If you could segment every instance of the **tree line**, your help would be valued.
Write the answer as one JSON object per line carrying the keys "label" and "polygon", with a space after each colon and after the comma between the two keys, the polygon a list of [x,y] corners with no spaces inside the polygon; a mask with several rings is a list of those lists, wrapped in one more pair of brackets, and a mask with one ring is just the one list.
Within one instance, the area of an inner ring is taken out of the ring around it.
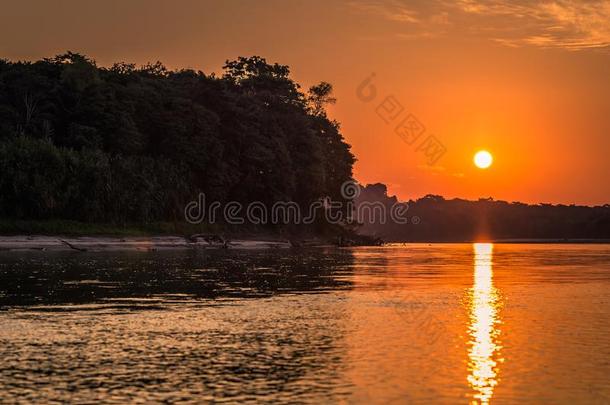
{"label": "tree line", "polygon": [[327,116],[324,106],[334,102],[331,84],[323,82],[304,91],[290,76],[290,68],[256,56],[227,61],[221,76],[188,69],[172,71],[159,62],[142,66],[119,62],[110,67],[101,67],[85,55],[69,53],[33,62],[12,62],[0,59],[0,217],[37,220],[56,219],[114,223],[164,221],[182,221],[184,206],[202,191],[209,200],[272,203],[276,201],[293,201],[305,206],[324,195],[340,201],[341,184],[352,178],[352,166],[355,159],[340,132],[339,124]]}
{"label": "tree line", "polygon": [[[435,241],[458,242],[478,240],[544,239],[554,240],[597,239],[610,240],[610,205],[596,206],[592,207],[575,205],[533,204],[495,200],[487,198],[474,201],[461,199],[447,199],[438,195],[427,195],[419,199],[400,202],[396,196],[388,196],[385,184],[378,183],[364,186],[354,204],[361,211],[367,213],[360,218],[361,222],[360,232],[381,238],[387,241]],[[395,204],[405,204],[407,223],[398,223],[389,216],[374,215],[372,206],[378,205],[385,208],[376,212],[389,213]]]}

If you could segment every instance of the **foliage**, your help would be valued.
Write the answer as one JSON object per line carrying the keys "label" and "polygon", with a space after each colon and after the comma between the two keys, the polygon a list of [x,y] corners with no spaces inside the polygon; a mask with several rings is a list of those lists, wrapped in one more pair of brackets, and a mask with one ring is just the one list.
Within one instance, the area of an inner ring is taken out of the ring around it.
{"label": "foliage", "polygon": [[[417,223],[400,224],[388,217],[384,223],[379,218],[364,217],[364,223],[360,231],[367,234],[379,236],[388,241],[441,241],[454,242],[480,240],[536,240],[554,240],[599,239],[610,240],[610,205],[590,207],[586,206],[540,204],[532,205],[516,202],[496,201],[490,198],[473,201],[461,199],[446,199],[437,195],[428,195],[420,199],[408,201],[407,218],[418,217]],[[381,183],[364,186],[356,204],[357,208],[363,203],[381,203],[389,214],[392,206],[399,202],[395,196],[388,196],[386,186]]]}
{"label": "foliage", "polygon": [[224,75],[220,77],[190,70],[170,71],[159,62],[141,67],[126,63],[118,63],[109,68],[98,67],[94,61],[82,55],[69,53],[35,62],[0,61],[0,217],[24,220],[56,219],[120,224],[162,221],[181,221],[185,204],[203,191],[209,200],[272,203],[279,200],[289,200],[305,206],[317,198],[338,193],[343,182],[351,179],[354,158],[339,131],[339,125],[326,117],[323,105],[334,102],[331,85],[323,82],[305,95],[291,78],[288,66],[267,63],[265,59],[257,56],[226,62]]}

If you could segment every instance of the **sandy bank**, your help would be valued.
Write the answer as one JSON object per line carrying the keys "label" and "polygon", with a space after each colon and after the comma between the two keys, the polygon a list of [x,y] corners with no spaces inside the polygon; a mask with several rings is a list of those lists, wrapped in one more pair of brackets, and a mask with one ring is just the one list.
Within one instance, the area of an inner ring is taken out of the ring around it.
{"label": "sandy bank", "polygon": [[173,236],[143,237],[72,237],[50,236],[0,236],[0,250],[7,251],[27,250],[54,251],[64,250],[85,251],[131,250],[136,251],[153,251],[167,249],[217,249],[221,248],[234,249],[264,249],[291,248],[290,241],[241,240],[222,241],[218,240],[209,241],[204,238],[187,239],[183,237]]}

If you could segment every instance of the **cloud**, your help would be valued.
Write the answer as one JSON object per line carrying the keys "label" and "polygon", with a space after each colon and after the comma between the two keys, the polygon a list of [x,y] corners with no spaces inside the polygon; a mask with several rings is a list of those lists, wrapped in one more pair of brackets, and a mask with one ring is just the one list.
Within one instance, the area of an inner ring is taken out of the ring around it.
{"label": "cloud", "polygon": [[417,169],[428,172],[432,173],[434,175],[441,174],[446,172],[446,168],[443,166],[438,165],[434,165],[434,166],[426,164],[427,165],[419,165],[418,164]]}
{"label": "cloud", "polygon": [[508,23],[520,23],[513,32],[504,28],[505,36],[493,40],[512,46],[531,45],[542,47],[557,47],[575,50],[590,48],[601,48],[610,46],[610,1],[606,0],[588,1],[556,1],[534,2],[527,1],[513,2],[494,0],[475,2],[471,0],[460,0],[456,3],[464,13],[477,14],[482,17],[504,17]]}
{"label": "cloud", "polygon": [[445,35],[475,36],[513,47],[532,46],[546,48],[561,48],[571,50],[579,50],[595,48],[610,48],[610,0],[557,0],[547,1],[517,0],[512,1],[500,0],[438,0],[420,1],[377,0],[373,2],[350,3],[355,8],[363,12],[392,21],[404,23],[406,31],[397,34],[404,39],[430,38]]}
{"label": "cloud", "polygon": [[419,23],[416,12],[410,9],[399,1],[393,0],[382,1],[354,1],[348,3],[351,8],[363,13],[377,15],[391,21],[407,23]]}

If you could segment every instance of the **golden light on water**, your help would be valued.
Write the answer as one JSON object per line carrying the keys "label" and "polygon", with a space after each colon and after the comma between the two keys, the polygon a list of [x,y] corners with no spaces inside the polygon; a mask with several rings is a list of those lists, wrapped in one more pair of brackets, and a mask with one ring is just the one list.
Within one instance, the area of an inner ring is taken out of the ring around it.
{"label": "golden light on water", "polygon": [[474,403],[488,404],[498,383],[498,357],[500,347],[498,339],[500,331],[497,327],[499,322],[498,313],[499,301],[497,292],[493,285],[492,257],[493,253],[493,244],[489,243],[473,243],[474,253],[474,282],[470,299],[470,311],[468,363],[469,370],[468,381],[474,392]]}

